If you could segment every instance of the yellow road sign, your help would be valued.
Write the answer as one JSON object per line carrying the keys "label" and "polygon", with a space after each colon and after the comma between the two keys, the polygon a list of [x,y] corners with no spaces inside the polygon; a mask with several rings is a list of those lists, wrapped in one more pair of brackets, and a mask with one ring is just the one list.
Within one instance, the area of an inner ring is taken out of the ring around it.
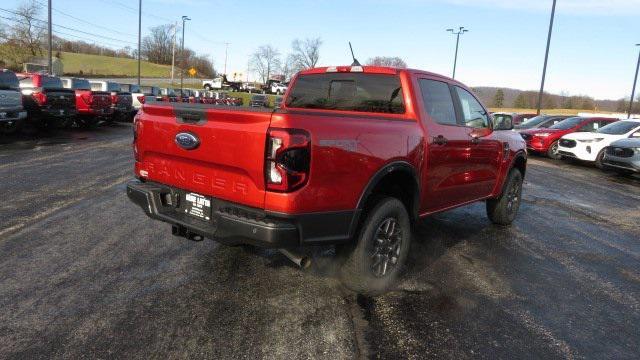
{"label": "yellow road sign", "polygon": [[195,76],[197,74],[197,70],[195,68],[191,68],[188,70],[188,74],[191,76]]}

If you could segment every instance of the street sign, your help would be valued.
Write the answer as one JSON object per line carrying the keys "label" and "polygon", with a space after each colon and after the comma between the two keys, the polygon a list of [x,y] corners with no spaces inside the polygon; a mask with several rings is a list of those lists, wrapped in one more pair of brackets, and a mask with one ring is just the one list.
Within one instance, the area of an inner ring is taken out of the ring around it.
{"label": "street sign", "polygon": [[191,67],[188,71],[188,74],[193,77],[194,76],[197,74],[197,70],[196,69],[192,67],[192,69]]}

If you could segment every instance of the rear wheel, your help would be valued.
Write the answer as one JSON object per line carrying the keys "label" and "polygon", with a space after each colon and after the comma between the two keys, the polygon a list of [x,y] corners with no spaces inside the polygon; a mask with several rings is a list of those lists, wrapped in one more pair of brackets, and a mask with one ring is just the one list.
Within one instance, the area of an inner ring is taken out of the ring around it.
{"label": "rear wheel", "polygon": [[373,295],[385,292],[393,285],[400,274],[406,261],[411,239],[411,227],[408,213],[402,202],[395,198],[385,197],[376,202],[372,209],[368,211],[358,233],[355,244],[340,248],[340,254],[346,258],[341,269],[341,280],[346,287],[356,292]]}
{"label": "rear wheel", "polygon": [[561,155],[558,154],[558,141],[555,141],[549,148],[547,152],[547,155],[549,158],[557,160],[561,158]]}
{"label": "rear wheel", "polygon": [[97,126],[98,122],[98,118],[96,117],[84,116],[80,116],[76,118],[76,122],[78,126],[79,127],[83,129],[93,129]]}
{"label": "rear wheel", "polygon": [[20,130],[22,123],[21,119],[16,121],[12,121],[0,122],[0,134],[8,135],[12,135]]}
{"label": "rear wheel", "polygon": [[486,200],[486,209],[488,217],[493,223],[501,225],[510,225],[516,218],[519,208],[521,200],[523,178],[521,172],[516,169],[512,169],[509,174],[501,195],[495,199]]}
{"label": "rear wheel", "polygon": [[605,154],[605,150],[603,148],[598,154],[595,161],[595,166],[600,169],[603,169],[604,167],[603,163],[602,162]]}

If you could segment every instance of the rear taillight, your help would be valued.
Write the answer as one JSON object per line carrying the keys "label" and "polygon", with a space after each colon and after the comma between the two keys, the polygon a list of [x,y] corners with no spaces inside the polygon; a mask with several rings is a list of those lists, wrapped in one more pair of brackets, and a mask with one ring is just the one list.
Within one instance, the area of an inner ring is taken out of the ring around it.
{"label": "rear taillight", "polygon": [[82,94],[81,97],[84,102],[88,105],[92,105],[94,100],[93,95],[89,94]]}
{"label": "rear taillight", "polygon": [[146,99],[144,95],[139,95],[141,96],[137,96],[138,101],[142,104],[145,104]]}
{"label": "rear taillight", "polygon": [[118,103],[118,96],[116,95],[111,95],[111,103],[114,105]]}
{"label": "rear taillight", "polygon": [[268,130],[267,139],[265,166],[265,180],[267,190],[281,192],[290,192],[296,190],[305,185],[309,178],[310,164],[311,141],[309,133],[303,130],[295,129],[279,129],[273,128]]}
{"label": "rear taillight", "polygon": [[41,106],[46,105],[47,101],[47,95],[41,92],[33,92],[32,95],[33,99]]}

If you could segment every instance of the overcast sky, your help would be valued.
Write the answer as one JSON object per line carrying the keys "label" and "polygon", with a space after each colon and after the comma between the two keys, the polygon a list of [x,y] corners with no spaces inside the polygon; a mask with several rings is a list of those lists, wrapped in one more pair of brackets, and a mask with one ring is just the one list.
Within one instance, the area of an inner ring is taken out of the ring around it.
{"label": "overcast sky", "polygon": [[[222,71],[224,63],[224,42],[229,42],[228,72],[247,72],[247,59],[253,50],[263,44],[272,44],[285,56],[294,38],[322,37],[321,65],[350,64],[350,58],[347,41],[352,41],[356,55],[362,61],[377,55],[402,57],[412,67],[451,75],[456,39],[444,29],[463,25],[471,30],[461,40],[457,78],[471,86],[495,86],[534,90],[539,87],[552,0],[430,0],[310,1],[306,0],[286,1],[143,0],[143,31],[152,26],[178,20],[182,14],[192,17],[186,28],[185,44],[199,52],[211,55],[218,70]],[[640,0],[559,0],[550,55],[546,90],[557,93],[564,92],[614,99],[628,96],[631,90],[638,50],[634,45],[640,42]],[[54,27],[59,30],[112,46],[135,46],[137,35],[137,0],[53,0],[54,23],[114,38],[109,40]],[[14,9],[21,1],[3,0],[0,8]],[[100,26],[93,28],[69,15]]]}

